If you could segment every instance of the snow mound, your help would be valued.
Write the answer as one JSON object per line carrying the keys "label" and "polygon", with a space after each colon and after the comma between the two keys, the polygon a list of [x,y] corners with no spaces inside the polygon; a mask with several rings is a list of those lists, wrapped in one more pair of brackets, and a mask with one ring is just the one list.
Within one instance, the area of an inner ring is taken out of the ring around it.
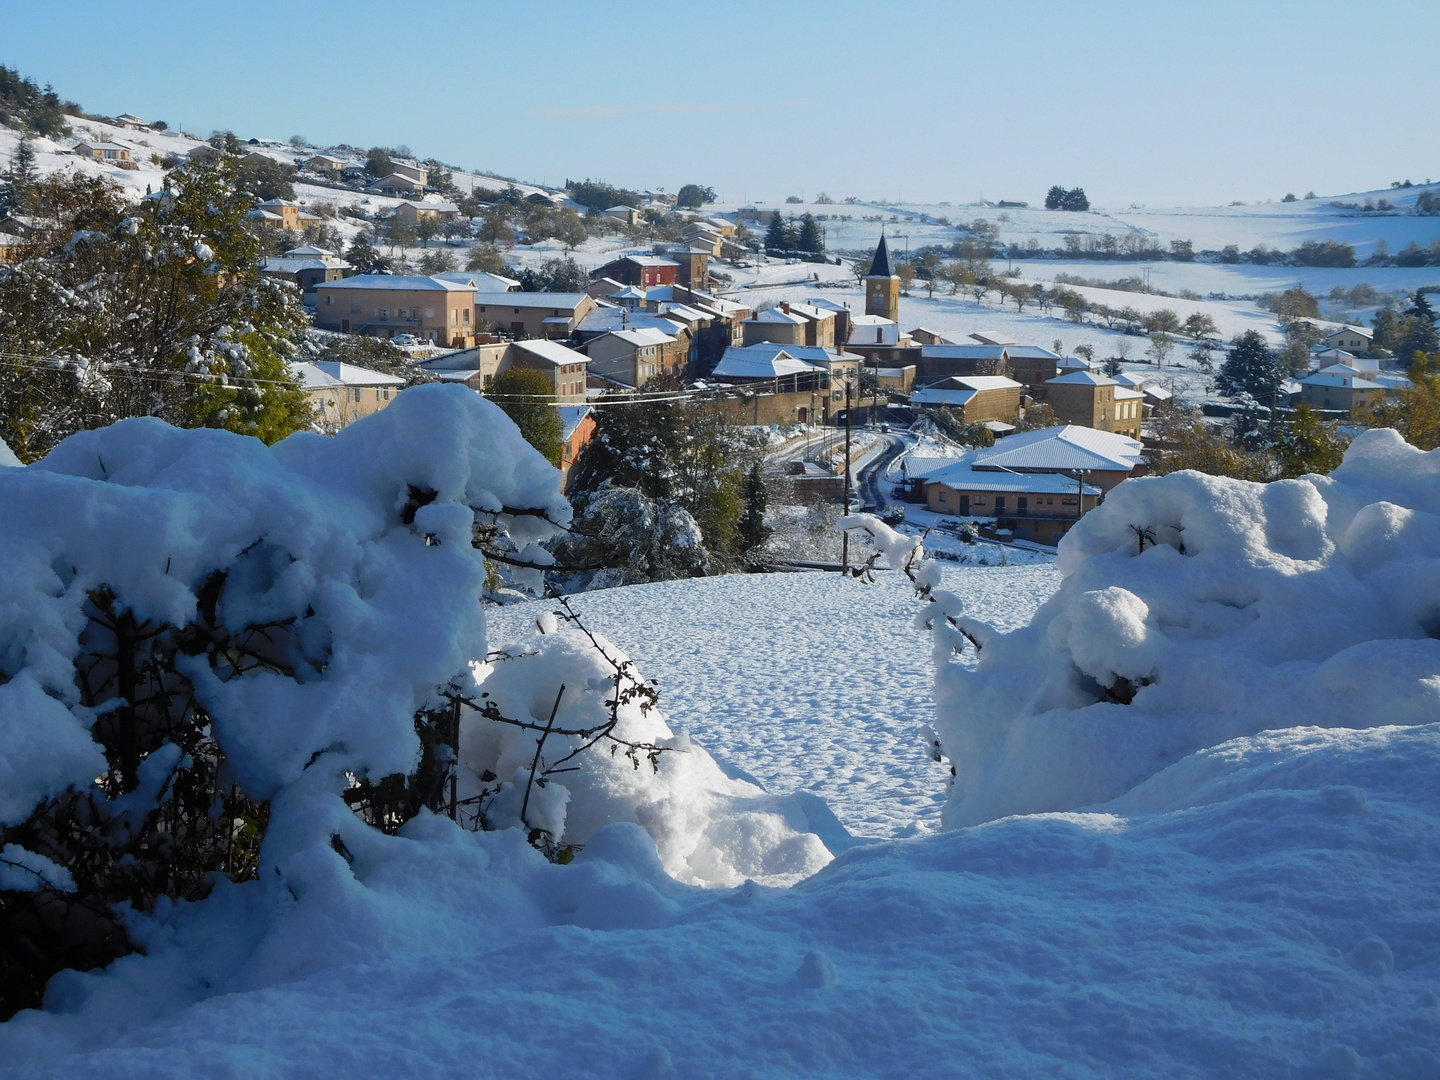
{"label": "snow mound", "polygon": [[956,598],[935,594],[948,616],[982,648],[974,672],[954,660],[949,646],[937,650],[936,729],[957,774],[944,819],[948,826],[973,824],[1010,814],[1069,810],[1115,798],[1189,754],[1237,737],[1298,725],[1356,728],[1427,723],[1440,713],[1440,453],[1425,453],[1405,444],[1393,430],[1362,433],[1334,474],[1262,485],[1190,472],[1126,481],[1064,538],[1057,562],[1065,580],[1026,628],[1004,635],[967,621]]}
{"label": "snow mound", "polygon": [[[179,430],[153,419],[134,419],[71,437],[28,468],[0,468],[0,564],[0,827],[28,823],[37,806],[74,789],[118,844],[145,843],[168,792],[187,784],[197,755],[214,755],[211,817],[233,784],[252,801],[270,803],[258,881],[239,888],[275,899],[321,893],[343,910],[369,867],[387,862],[395,838],[369,828],[344,800],[363,784],[413,776],[428,759],[450,768],[456,749],[421,739],[422,719],[450,707],[453,692],[487,665],[486,558],[472,541],[489,535],[531,579],[549,557],[540,544],[571,518],[556,472],[497,407],[465,388],[415,387],[331,439],[304,432],[275,445],[217,430]],[[525,826],[574,847],[617,821],[642,825],[675,875],[696,884],[793,883],[823,866],[832,856],[814,832],[833,821],[728,777],[704,751],[672,736],[660,715],[626,704],[620,730],[656,747],[656,763],[578,746],[566,772],[536,786],[529,818],[506,802],[523,789],[538,733],[466,711],[467,794],[480,794],[481,774],[494,769],[491,827]],[[600,641],[556,634],[509,663],[491,664],[480,692],[515,717],[545,717],[561,683],[570,690],[561,720],[593,719],[618,686],[644,683],[633,667],[618,684],[600,657]],[[6,848],[6,881],[32,879],[68,850]],[[179,727],[201,723],[203,738],[182,745]],[[101,752],[102,723],[121,732]],[[69,875],[48,873],[52,886],[69,885]],[[438,780],[422,798],[435,805]]]}

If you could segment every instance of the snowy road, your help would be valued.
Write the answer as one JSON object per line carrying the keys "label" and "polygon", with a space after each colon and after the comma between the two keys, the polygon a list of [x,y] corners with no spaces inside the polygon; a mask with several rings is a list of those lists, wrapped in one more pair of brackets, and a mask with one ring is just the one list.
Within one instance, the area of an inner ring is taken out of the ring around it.
{"label": "snowy road", "polygon": [[[909,626],[917,606],[908,583],[899,573],[880,573],[874,585],[819,572],[771,575],[738,575],[644,585],[580,594],[572,602],[590,627],[608,636],[629,653],[646,677],[660,680],[662,710],[672,728],[686,731],[718,757],[748,772],[776,794],[805,789],[825,799],[845,825],[857,835],[894,836],[916,823],[935,825],[944,796],[945,768],[927,758],[919,729],[932,718],[931,670],[926,637]],[[962,595],[975,615],[1008,629],[1024,623],[1058,584],[1059,574],[1047,564],[1035,566],[946,568],[944,586]],[[554,606],[537,602],[490,612],[490,647],[502,646],[527,633],[537,612]]]}

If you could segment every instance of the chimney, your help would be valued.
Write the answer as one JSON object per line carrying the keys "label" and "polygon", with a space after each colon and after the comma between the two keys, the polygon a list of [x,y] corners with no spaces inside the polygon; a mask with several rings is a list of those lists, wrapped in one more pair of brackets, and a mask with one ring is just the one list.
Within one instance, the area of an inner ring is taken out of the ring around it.
{"label": "chimney", "polygon": [[782,311],[786,314],[790,314],[790,305],[788,301],[782,301],[781,306]]}

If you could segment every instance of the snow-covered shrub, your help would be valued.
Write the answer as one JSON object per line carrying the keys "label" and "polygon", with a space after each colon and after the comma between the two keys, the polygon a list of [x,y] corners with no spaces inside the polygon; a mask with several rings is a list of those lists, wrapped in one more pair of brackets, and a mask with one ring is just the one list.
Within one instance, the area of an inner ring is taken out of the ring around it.
{"label": "snow-covered shrub", "polygon": [[603,588],[705,575],[711,564],[699,526],[691,514],[675,501],[662,498],[652,499],[636,488],[607,485],[592,493],[577,496],[575,519],[569,532],[552,543],[552,549],[562,569],[557,572],[570,590]]}
{"label": "snow-covered shrub", "polygon": [[[101,965],[132,947],[119,908],[147,911],[163,897],[199,899],[225,876],[291,898],[352,879],[390,833],[429,811],[458,813],[456,763],[463,721],[467,747],[490,725],[504,726],[511,755],[533,734],[465,708],[456,695],[487,655],[483,593],[489,558],[535,587],[551,556],[539,545],[571,517],[555,471],[496,407],[466,389],[439,385],[408,389],[384,410],[328,438],[303,432],[269,448],[258,439],[137,419],[73,436],[29,468],[0,467],[0,787],[0,983],[7,1011],[34,1002],[54,970]],[[564,780],[585,812],[556,813],[557,786],[537,791],[541,847],[576,844],[611,821],[641,821],[695,880],[714,882],[769,873],[778,880],[819,866],[830,854],[766,810],[750,862],[722,856],[706,812],[722,794],[733,799],[762,794],[732,784],[705,755],[663,747],[680,762],[632,770],[631,788],[567,772]],[[563,717],[603,706],[607,688],[596,642],[503,664],[490,699],[519,717],[536,713],[524,692],[563,683],[573,691]],[[621,716],[622,736],[657,746],[671,735],[660,720]],[[509,825],[502,792],[494,792],[493,824]],[[645,798],[631,789],[651,776],[659,787]],[[511,672],[517,695],[499,693]]]}
{"label": "snow-covered shrub", "polygon": [[[936,635],[936,731],[956,774],[944,821],[958,827],[1012,814],[1074,809],[1112,799],[1194,751],[1265,730],[1303,725],[1360,728],[1433,722],[1440,708],[1440,451],[1421,452],[1388,430],[1371,430],[1356,439],[1333,474],[1260,484],[1188,472],[1127,481],[1074,527],[1060,544],[1061,587],[1026,628],[1005,635],[966,615],[959,599],[936,588],[939,576],[897,537],[891,565],[907,564],[932,601],[921,614]],[[979,651],[974,670],[955,655]]]}

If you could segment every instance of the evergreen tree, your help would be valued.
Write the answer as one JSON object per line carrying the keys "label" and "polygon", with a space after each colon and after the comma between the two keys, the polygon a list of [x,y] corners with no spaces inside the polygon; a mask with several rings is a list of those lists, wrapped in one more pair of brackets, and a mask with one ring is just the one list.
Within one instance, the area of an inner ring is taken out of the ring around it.
{"label": "evergreen tree", "polygon": [[380,253],[365,233],[361,232],[357,234],[346,253],[347,260],[359,274],[371,274],[389,272],[390,261]]}
{"label": "evergreen tree", "polygon": [[772,214],[767,231],[765,245],[767,250],[779,251],[788,250],[787,245],[785,223],[780,213],[777,209]]}
{"label": "evergreen tree", "polygon": [[804,251],[824,255],[824,245],[822,231],[814,215],[808,212],[801,217],[797,242],[797,249]]}
{"label": "evergreen tree", "polygon": [[1258,332],[1251,330],[1236,338],[1217,377],[1217,385],[1221,392],[1230,396],[1248,394],[1261,404],[1272,405],[1287,375],[1285,367]]}
{"label": "evergreen tree", "polygon": [[1425,319],[1433,328],[1437,320],[1436,314],[1424,293],[1418,290],[1413,294],[1410,308],[1405,311],[1406,317]]}
{"label": "evergreen tree", "polygon": [[1066,192],[1062,204],[1062,209],[1069,211],[1088,211],[1090,205],[1083,189],[1078,187]]}
{"label": "evergreen tree", "polygon": [[563,425],[555,401],[553,382],[545,374],[532,368],[513,367],[491,379],[486,393],[516,424],[527,441],[556,466],[561,463],[563,451]]}
{"label": "evergreen tree", "polygon": [[1049,190],[1046,197],[1044,205],[1046,209],[1053,210],[1061,209],[1067,193],[1065,187],[1058,185],[1054,185]]}
{"label": "evergreen tree", "polygon": [[0,184],[0,214],[27,214],[38,176],[33,145],[28,138],[22,138],[17,146],[3,180]]}
{"label": "evergreen tree", "polygon": [[1295,415],[1287,430],[1282,436],[1277,447],[1284,478],[1297,478],[1310,473],[1328,474],[1341,464],[1345,450],[1330,428],[1315,415],[1308,405],[1302,403],[1297,407]]}
{"label": "evergreen tree", "polygon": [[737,544],[743,556],[753,559],[766,542],[773,531],[764,521],[767,504],[767,492],[759,462],[754,462],[746,475],[743,491],[744,510],[737,528]]}

